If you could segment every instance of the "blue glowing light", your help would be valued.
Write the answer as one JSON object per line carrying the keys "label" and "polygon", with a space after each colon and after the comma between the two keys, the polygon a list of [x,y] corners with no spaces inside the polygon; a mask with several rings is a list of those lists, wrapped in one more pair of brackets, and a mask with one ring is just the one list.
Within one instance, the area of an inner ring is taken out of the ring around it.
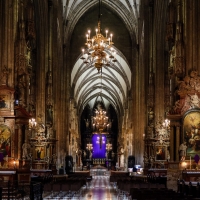
{"label": "blue glowing light", "polygon": [[92,143],[93,147],[92,156],[93,159],[98,158],[106,158],[106,139],[105,135],[101,135],[101,136],[98,134],[94,134],[92,138]]}

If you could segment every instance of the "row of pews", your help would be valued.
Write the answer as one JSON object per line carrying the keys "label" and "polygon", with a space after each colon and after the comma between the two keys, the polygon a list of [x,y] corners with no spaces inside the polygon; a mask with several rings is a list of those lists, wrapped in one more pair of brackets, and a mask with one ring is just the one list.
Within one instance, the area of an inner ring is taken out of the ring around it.
{"label": "row of pews", "polygon": [[193,199],[193,198],[200,199],[200,182],[192,181],[187,181],[178,179],[177,184],[178,192],[182,198],[186,198],[185,197]]}
{"label": "row of pews", "polygon": [[52,199],[63,196],[69,197],[67,196],[72,197],[75,195],[79,195],[81,190],[82,185],[89,185],[92,179],[88,171],[83,173],[73,173],[69,175],[58,175],[48,174],[41,176],[42,175],[37,176],[35,175],[31,177],[31,180],[26,180],[21,178],[20,180],[7,180],[9,181],[1,180],[0,183],[0,200],[3,199],[25,199],[27,198],[31,200],[42,199],[46,198],[47,199]]}
{"label": "row of pews", "polygon": [[40,182],[34,182],[32,181],[28,183],[21,182],[15,181],[1,181],[0,184],[0,200],[3,199],[15,199],[15,200],[19,199],[23,199],[26,197],[27,197],[31,200],[40,199],[42,199],[43,188],[43,184]]}
{"label": "row of pews", "polygon": [[183,200],[183,198],[176,192],[170,189],[164,188],[131,188],[130,190],[130,194],[132,198],[132,199],[143,200]]}
{"label": "row of pews", "polygon": [[145,175],[140,175],[129,176],[128,174],[124,173],[118,174],[120,173],[113,173],[110,177],[110,182],[113,183],[113,184],[116,189],[118,194],[123,196],[125,194],[131,197],[131,199],[144,200],[151,200],[161,200],[159,199],[166,200],[173,200],[192,199],[196,197],[200,198],[198,195],[200,191],[199,190],[195,191],[199,187],[200,189],[199,185],[195,187],[194,183],[193,185],[193,189],[191,183],[190,184],[190,189],[187,188],[188,183],[178,183],[179,185],[179,190],[177,191],[172,190],[167,188],[167,176],[163,174],[164,175],[159,175],[157,176],[153,173],[152,173]]}
{"label": "row of pews", "polygon": [[47,183],[44,185],[43,192],[43,198],[46,199],[51,199],[62,198],[66,197],[71,198],[76,197],[80,197],[81,193],[81,188],[85,185],[87,185],[88,181],[87,177],[83,176],[73,176],[75,177],[70,177],[65,180],[53,181],[54,182]]}

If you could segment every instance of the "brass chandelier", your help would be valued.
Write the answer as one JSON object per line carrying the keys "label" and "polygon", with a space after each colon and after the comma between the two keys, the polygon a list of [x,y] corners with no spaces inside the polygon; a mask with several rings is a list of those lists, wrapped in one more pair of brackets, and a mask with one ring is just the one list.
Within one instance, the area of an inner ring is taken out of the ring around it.
{"label": "brass chandelier", "polygon": [[[99,12],[98,23],[98,27],[96,30],[96,35],[92,37],[90,35],[91,31],[89,29],[88,32],[86,35],[86,41],[85,45],[87,46],[87,49],[82,49],[82,56],[81,58],[85,64],[92,63],[94,60],[95,64],[94,64],[98,71],[99,73],[102,69],[103,65],[110,66],[110,61],[115,62],[117,61],[114,56],[116,52],[114,50],[112,46],[114,44],[112,41],[113,34],[110,34],[110,37],[108,37],[108,30],[106,30],[106,34],[105,38],[101,33],[101,29],[100,12],[100,0],[99,1]],[[84,57],[85,53],[88,56]],[[110,54],[107,53],[110,52]]]}
{"label": "brass chandelier", "polygon": [[97,133],[102,134],[103,132],[106,133],[109,126],[108,117],[106,115],[106,111],[102,110],[99,106],[98,110],[95,111],[95,115],[92,120],[93,120],[93,129],[94,133]]}

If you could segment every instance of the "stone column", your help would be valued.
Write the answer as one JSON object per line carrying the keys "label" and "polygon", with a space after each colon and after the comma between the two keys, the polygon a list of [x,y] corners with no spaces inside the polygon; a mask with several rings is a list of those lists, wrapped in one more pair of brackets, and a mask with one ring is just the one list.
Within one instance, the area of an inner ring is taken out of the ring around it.
{"label": "stone column", "polygon": [[180,126],[178,126],[180,125],[176,126],[176,161],[179,161],[179,152],[178,151],[180,143]]}
{"label": "stone column", "polygon": [[22,125],[18,125],[18,159],[21,159],[22,155],[21,156],[22,148]]}
{"label": "stone column", "polygon": [[174,126],[170,127],[170,161],[174,161],[174,127],[172,127]]}

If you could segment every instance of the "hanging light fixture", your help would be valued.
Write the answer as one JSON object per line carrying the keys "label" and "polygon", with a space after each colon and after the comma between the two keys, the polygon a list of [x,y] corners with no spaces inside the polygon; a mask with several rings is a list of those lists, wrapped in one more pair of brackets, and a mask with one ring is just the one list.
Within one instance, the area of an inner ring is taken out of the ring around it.
{"label": "hanging light fixture", "polygon": [[106,115],[106,110],[105,112],[102,108],[98,107],[98,110],[95,111],[95,116],[93,118],[93,129],[94,133],[98,133],[100,134],[104,133],[104,135],[107,131],[107,127],[109,127],[108,118]]}
{"label": "hanging light fixture", "polygon": [[[116,60],[114,56],[115,52],[112,46],[114,43],[112,42],[113,34],[110,34],[110,37],[108,37],[108,30],[106,30],[106,36],[104,37],[101,33],[101,23],[100,19],[101,11],[101,4],[100,0],[99,1],[99,10],[98,23],[98,27],[96,30],[96,35],[92,37],[90,36],[91,32],[89,29],[88,32],[86,35],[86,41],[85,45],[87,46],[87,49],[82,49],[82,56],[81,58],[85,64],[92,63],[94,60],[95,64],[94,64],[98,71],[99,73],[102,69],[103,65],[109,66],[111,61],[116,62]],[[110,50],[110,54],[106,53]],[[86,57],[83,56],[86,55]]]}
{"label": "hanging light fixture", "polygon": [[99,134],[98,140],[97,144],[98,143],[100,144],[100,148],[103,146],[101,145],[105,143],[103,134],[107,134],[108,132],[109,123],[108,123],[109,121],[107,116],[106,115],[106,111],[105,111],[101,108],[100,104],[98,104],[98,108],[95,112],[95,115],[92,120],[93,120],[93,133],[95,134]]}

